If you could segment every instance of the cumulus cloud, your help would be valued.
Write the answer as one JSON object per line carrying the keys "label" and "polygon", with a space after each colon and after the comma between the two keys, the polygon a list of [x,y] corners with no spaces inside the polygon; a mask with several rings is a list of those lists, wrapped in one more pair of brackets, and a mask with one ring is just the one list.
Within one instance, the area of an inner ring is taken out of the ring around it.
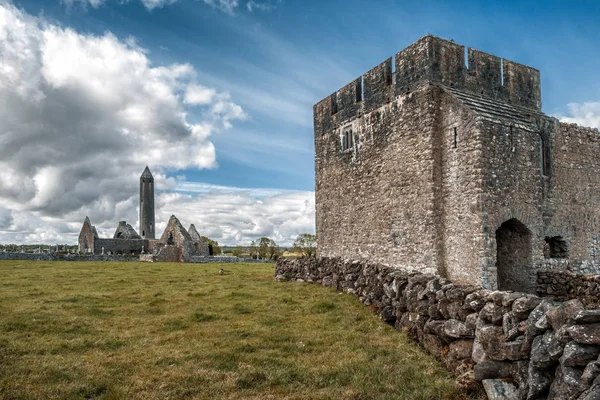
{"label": "cumulus cloud", "polygon": [[[151,165],[157,183],[166,191],[175,184],[175,180],[166,178],[166,171],[190,168],[212,168],[216,166],[215,149],[209,138],[212,133],[231,128],[233,121],[247,118],[243,109],[232,101],[229,93],[220,93],[197,82],[195,69],[190,64],[153,65],[147,52],[131,38],[123,40],[108,32],[100,36],[84,35],[31,16],[11,5],[0,1],[0,172],[0,206],[12,211],[11,231],[31,235],[31,241],[44,238],[36,230],[40,228],[57,238],[74,228],[68,224],[60,226],[60,221],[80,220],[86,215],[93,216],[96,222],[113,221],[135,213],[136,202],[131,199],[137,191],[138,178],[145,165]],[[10,222],[0,211],[0,230]],[[195,122],[188,120],[189,107],[193,107]]]}
{"label": "cumulus cloud", "polygon": [[8,209],[0,206],[0,229],[6,229],[10,227],[13,221],[12,211]]}
{"label": "cumulus cloud", "polygon": [[186,228],[193,223],[201,234],[214,239],[224,244],[246,244],[263,236],[271,238],[281,245],[290,246],[300,233],[314,232],[315,211],[314,192],[285,191],[279,193],[274,189],[263,191],[216,187],[207,192],[195,194],[173,192],[160,194],[156,199],[157,229],[162,232],[171,214],[176,214]]}
{"label": "cumulus cloud", "polygon": [[201,85],[189,85],[186,90],[184,98],[184,102],[191,105],[201,105],[210,104],[217,93],[214,89],[205,87]]}
{"label": "cumulus cloud", "polygon": [[600,130],[600,102],[586,102],[582,103],[570,103],[567,105],[568,111],[568,115],[566,116],[559,115],[558,117],[562,122],[573,123],[585,126],[599,128]]}
{"label": "cumulus cloud", "polygon": [[[155,199],[157,236],[161,235],[171,215],[176,215],[186,228],[193,223],[200,233],[226,245],[247,245],[252,241],[264,236],[272,238],[281,246],[290,246],[299,234],[315,232],[315,213],[314,192],[294,191],[283,191],[276,189],[248,189],[206,185],[202,184],[202,189],[196,193],[169,191],[158,192]],[[0,207],[0,243],[64,243],[75,244],[83,221],[83,216],[78,220],[64,221],[54,218],[40,216],[30,212],[16,211],[13,219],[10,210]],[[136,230],[139,225],[138,214],[139,210],[137,192],[117,205],[119,218],[112,221],[99,221],[94,210],[90,215],[91,221],[96,227],[101,237],[112,237],[117,226],[117,220],[127,220]]]}

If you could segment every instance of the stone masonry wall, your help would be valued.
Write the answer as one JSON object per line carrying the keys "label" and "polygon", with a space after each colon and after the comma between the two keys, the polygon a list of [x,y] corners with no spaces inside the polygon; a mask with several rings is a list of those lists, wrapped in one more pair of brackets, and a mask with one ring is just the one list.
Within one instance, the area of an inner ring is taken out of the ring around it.
{"label": "stone masonry wall", "polygon": [[149,240],[145,239],[101,239],[97,238],[95,241],[93,250],[94,254],[101,255],[103,250],[105,255],[109,252],[112,254],[140,254],[143,249],[146,253],[150,247]]}
{"label": "stone masonry wall", "polygon": [[598,245],[600,238],[600,173],[600,132],[596,129],[583,127],[572,124],[559,123],[551,141],[553,148],[551,153],[553,165],[548,196],[545,209],[545,218],[549,220],[548,229],[543,232],[544,236],[561,236],[566,240],[569,247],[569,259],[580,260],[586,260],[600,263],[600,249]]}
{"label": "stone masonry wall", "polygon": [[364,261],[345,261],[334,258],[282,260],[277,261],[275,279],[317,283],[357,296],[361,302],[376,311],[382,319],[416,338],[423,347],[442,360],[449,369],[457,372],[459,381],[467,385],[474,380],[481,381],[490,399],[567,399],[588,400],[597,399],[600,394],[600,310],[586,309],[579,299],[561,303],[530,294],[487,290],[472,286],[460,286],[436,275],[418,273]]}
{"label": "stone masonry wall", "polygon": [[[436,248],[430,244],[436,235],[436,222],[434,212],[431,172],[433,168],[433,98],[431,90],[419,90],[397,99],[357,119],[350,113],[331,114],[331,98],[315,105],[316,191],[316,203],[318,243],[321,254],[334,257],[342,255],[359,259],[374,259],[385,263],[392,258],[403,259],[416,268],[425,268],[436,264]],[[353,144],[351,148],[344,150],[340,148],[340,137],[347,131],[351,132]],[[340,99],[343,105],[346,98],[354,99],[355,84],[341,90]],[[384,75],[377,68],[374,73],[383,80],[377,84],[385,86]],[[396,118],[400,114],[406,118]]]}
{"label": "stone masonry wall", "polygon": [[[453,96],[439,88],[429,90],[435,90],[436,106],[442,112],[438,112],[434,132],[434,167],[432,173],[434,200],[434,211],[437,219],[435,246],[436,247],[439,273],[456,283],[465,283],[474,282],[481,274],[481,264],[478,251],[480,246],[482,233],[482,219],[479,210],[481,203],[481,188],[478,183],[482,181],[483,162],[481,141],[478,134],[480,127],[475,114],[465,107]],[[400,258],[385,261],[390,265]]]}
{"label": "stone masonry wall", "polygon": [[600,275],[594,274],[579,274],[571,272],[566,271],[542,271],[538,272],[536,292],[541,296],[550,297],[556,300],[562,301],[574,299],[580,299],[585,306],[591,308],[600,308],[600,304],[597,299],[600,299]]}

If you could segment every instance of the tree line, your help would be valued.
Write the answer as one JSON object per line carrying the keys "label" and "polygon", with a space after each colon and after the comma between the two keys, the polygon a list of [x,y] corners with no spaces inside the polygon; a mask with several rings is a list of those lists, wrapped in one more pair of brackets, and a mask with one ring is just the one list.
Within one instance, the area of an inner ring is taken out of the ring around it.
{"label": "tree line", "polygon": [[[246,254],[251,258],[258,259],[262,259],[275,260],[283,255],[283,250],[274,240],[267,237],[263,237],[257,240],[253,240],[247,250],[240,246],[235,247],[232,251],[232,255],[239,257]],[[298,236],[290,250],[294,253],[307,258],[316,257],[316,236],[312,234],[304,233]]]}

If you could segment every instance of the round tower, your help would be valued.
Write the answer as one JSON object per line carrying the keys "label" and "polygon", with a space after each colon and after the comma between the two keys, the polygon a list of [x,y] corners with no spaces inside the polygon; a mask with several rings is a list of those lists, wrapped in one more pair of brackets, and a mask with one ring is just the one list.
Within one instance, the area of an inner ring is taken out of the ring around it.
{"label": "round tower", "polygon": [[147,165],[140,178],[140,218],[139,216],[140,226],[139,233],[143,239],[155,239],[155,225],[154,202],[154,179]]}

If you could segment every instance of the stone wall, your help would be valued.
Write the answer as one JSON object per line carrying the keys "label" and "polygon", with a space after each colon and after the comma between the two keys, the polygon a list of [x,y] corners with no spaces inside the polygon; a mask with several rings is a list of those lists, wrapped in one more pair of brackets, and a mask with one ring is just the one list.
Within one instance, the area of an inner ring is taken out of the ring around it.
{"label": "stone wall", "polygon": [[540,271],[538,274],[538,283],[536,291],[540,296],[550,297],[556,300],[563,301],[573,299],[580,299],[587,308],[600,308],[600,304],[597,299],[600,299],[600,275],[586,274],[578,274],[566,271]]}
{"label": "stone wall", "polygon": [[149,250],[150,245],[147,239],[108,239],[95,238],[93,253],[97,255],[105,254],[109,253],[114,254],[140,254],[144,250],[145,252]]}
{"label": "stone wall", "polygon": [[197,263],[239,263],[237,262],[246,263],[273,263],[276,261],[268,260],[260,260],[249,258],[241,258],[233,256],[193,256],[186,262]]}
{"label": "stone wall", "polygon": [[473,286],[460,286],[433,274],[425,274],[362,261],[352,262],[334,258],[318,259],[280,259],[276,264],[275,279],[313,282],[355,295],[362,303],[371,307],[382,319],[416,338],[423,347],[442,360],[449,369],[457,372],[459,382],[467,385],[474,381],[481,381],[491,399],[566,399],[591,400],[600,397],[600,310],[586,309],[579,298],[561,303],[530,294],[506,291],[492,291]]}
{"label": "stone wall", "polygon": [[[331,115],[331,104],[329,99],[315,106],[316,190],[316,226],[319,251],[322,255],[332,257],[343,256],[358,259],[371,259],[388,263],[393,258],[402,259],[416,268],[426,268],[436,264],[436,248],[430,244],[436,236],[436,220],[434,212],[431,172],[433,168],[433,111],[435,104],[430,90],[420,90],[385,105],[359,119],[349,120],[350,114]],[[345,150],[340,150],[340,135],[344,134],[345,130],[351,131],[353,146]],[[400,112],[405,119],[396,118]]]}
{"label": "stone wall", "polygon": [[128,254],[120,255],[82,254],[84,255],[76,254],[61,254],[59,255],[43,253],[22,253],[0,252],[0,260],[16,260],[39,261],[120,261],[139,261],[139,257],[136,255],[132,255]]}

